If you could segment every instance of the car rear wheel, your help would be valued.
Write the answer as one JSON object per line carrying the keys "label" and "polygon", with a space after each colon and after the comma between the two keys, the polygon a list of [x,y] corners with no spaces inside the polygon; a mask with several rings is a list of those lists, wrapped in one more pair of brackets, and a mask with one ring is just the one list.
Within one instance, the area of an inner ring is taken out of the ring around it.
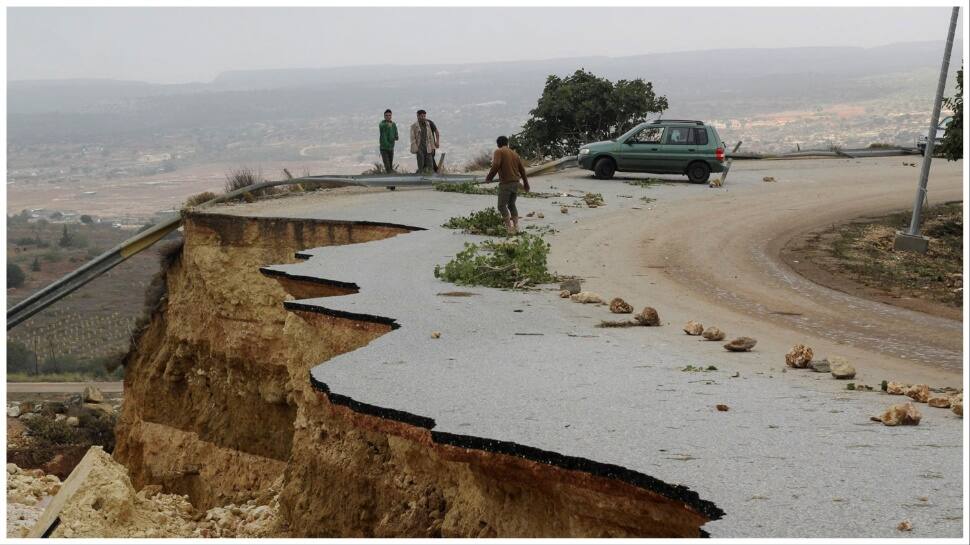
{"label": "car rear wheel", "polygon": [[694,162],[688,166],[687,173],[690,182],[695,183],[703,183],[707,182],[710,176],[710,168],[705,162]]}
{"label": "car rear wheel", "polygon": [[601,158],[594,164],[594,173],[596,178],[603,179],[608,179],[612,178],[616,170],[616,166],[612,159],[608,158]]}

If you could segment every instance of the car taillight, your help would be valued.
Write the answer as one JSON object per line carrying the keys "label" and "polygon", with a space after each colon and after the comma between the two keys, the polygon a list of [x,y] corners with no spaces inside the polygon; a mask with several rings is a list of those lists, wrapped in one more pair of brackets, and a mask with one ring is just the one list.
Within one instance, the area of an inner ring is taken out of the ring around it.
{"label": "car taillight", "polygon": [[725,159],[725,152],[724,148],[720,147],[719,146],[716,150],[716,160],[722,163]]}

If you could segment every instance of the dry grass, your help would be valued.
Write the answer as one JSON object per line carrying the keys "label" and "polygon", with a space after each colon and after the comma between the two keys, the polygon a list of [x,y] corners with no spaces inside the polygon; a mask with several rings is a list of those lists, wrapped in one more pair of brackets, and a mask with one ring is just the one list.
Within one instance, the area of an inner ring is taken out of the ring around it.
{"label": "dry grass", "polygon": [[462,167],[464,172],[482,171],[486,171],[491,168],[492,154],[488,151],[483,151],[476,155]]}

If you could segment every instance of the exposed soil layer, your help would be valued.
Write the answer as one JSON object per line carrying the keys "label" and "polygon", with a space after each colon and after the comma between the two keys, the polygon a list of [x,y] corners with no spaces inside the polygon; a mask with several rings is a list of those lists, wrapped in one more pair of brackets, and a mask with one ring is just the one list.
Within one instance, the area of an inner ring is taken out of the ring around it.
{"label": "exposed soil layer", "polygon": [[310,384],[309,369],[337,355],[359,348],[396,327],[393,318],[332,313],[288,300],[297,297],[347,294],[351,288],[261,272],[261,266],[290,262],[301,249],[388,238],[412,229],[396,225],[192,214],[186,218],[184,255],[167,271],[168,295],[127,360],[124,407],[117,432],[116,458],[128,467],[135,489],[158,483],[168,492],[186,494],[197,509],[263,499],[281,473],[285,476],[279,494],[281,536],[458,536],[465,537],[534,536],[698,537],[705,522],[721,515],[720,510],[690,492],[620,468],[571,459],[517,445],[434,433],[431,419],[368,406]]}

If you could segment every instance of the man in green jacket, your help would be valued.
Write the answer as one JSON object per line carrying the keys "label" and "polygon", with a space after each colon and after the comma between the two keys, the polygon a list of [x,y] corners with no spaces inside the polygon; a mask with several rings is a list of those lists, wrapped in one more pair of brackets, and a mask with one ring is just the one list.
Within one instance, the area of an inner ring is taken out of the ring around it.
{"label": "man in green jacket", "polygon": [[385,173],[393,173],[393,160],[395,141],[398,141],[398,130],[396,124],[392,120],[392,111],[388,108],[384,113],[384,119],[379,125],[379,133],[380,151],[384,167]]}

